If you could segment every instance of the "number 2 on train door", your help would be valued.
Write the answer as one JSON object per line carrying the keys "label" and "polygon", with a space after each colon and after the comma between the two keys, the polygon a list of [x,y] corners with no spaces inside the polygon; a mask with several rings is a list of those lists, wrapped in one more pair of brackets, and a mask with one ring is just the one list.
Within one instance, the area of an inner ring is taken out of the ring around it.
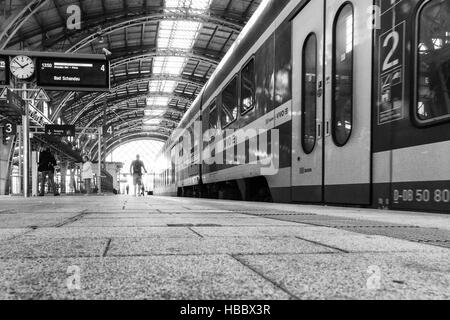
{"label": "number 2 on train door", "polygon": [[387,55],[383,63],[383,66],[382,71],[385,71],[394,67],[398,65],[399,63],[399,59],[392,60],[392,58],[396,52],[398,47],[400,37],[397,31],[391,31],[385,39],[383,44],[383,48],[388,48],[392,38],[392,44],[391,49]]}
{"label": "number 2 on train door", "polygon": [[403,59],[404,23],[398,25],[393,29],[385,33],[380,36],[380,57],[382,65],[381,69],[381,73],[384,73],[394,68],[401,67],[403,63]]}

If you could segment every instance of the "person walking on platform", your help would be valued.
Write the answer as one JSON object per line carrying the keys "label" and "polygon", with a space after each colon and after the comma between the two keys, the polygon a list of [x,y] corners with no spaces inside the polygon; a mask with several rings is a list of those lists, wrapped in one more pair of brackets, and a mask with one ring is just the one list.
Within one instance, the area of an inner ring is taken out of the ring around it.
{"label": "person walking on platform", "polygon": [[93,179],[93,174],[92,163],[90,160],[88,156],[84,156],[83,159],[84,162],[82,166],[82,171],[81,173],[83,181],[84,181],[86,193],[87,195],[91,194],[92,190],[91,187],[91,183]]}
{"label": "person walking on platform", "polygon": [[45,192],[45,183],[48,175],[48,180],[49,188],[51,188],[55,196],[59,196],[54,180],[55,167],[57,163],[55,158],[48,147],[40,152],[39,156],[38,171],[41,172],[41,184],[39,196],[44,196]]}
{"label": "person walking on platform", "polygon": [[147,171],[144,164],[140,159],[140,155],[137,155],[135,160],[132,163],[130,167],[130,172],[133,176],[134,192],[134,196],[140,195],[141,191],[142,181],[142,177],[143,173],[142,172],[142,168],[147,174]]}

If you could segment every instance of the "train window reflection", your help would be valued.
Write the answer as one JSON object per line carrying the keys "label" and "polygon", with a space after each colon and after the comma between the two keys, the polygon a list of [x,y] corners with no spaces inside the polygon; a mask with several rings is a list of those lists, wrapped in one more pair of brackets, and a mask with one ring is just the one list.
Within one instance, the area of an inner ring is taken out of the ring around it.
{"label": "train window reflection", "polygon": [[241,113],[243,114],[250,110],[254,107],[255,103],[255,76],[254,59],[251,59],[247,64],[242,70],[241,75]]}
{"label": "train window reflection", "polygon": [[302,81],[302,142],[303,150],[308,154],[312,152],[316,143],[316,129],[317,107],[317,90],[316,92],[317,84],[317,40],[315,34],[310,34],[305,42],[303,50]]}
{"label": "train window reflection", "polygon": [[233,77],[235,78],[227,85],[222,94],[222,108],[221,119],[222,127],[226,127],[228,125],[232,122],[236,120],[237,116],[238,108],[238,94],[237,81],[237,77]]}
{"label": "train window reflection", "polygon": [[217,107],[215,102],[214,102],[210,105],[209,122],[209,129],[218,129],[218,112]]}
{"label": "train window reflection", "polygon": [[432,0],[425,2],[419,13],[419,29],[417,51],[417,94],[416,113],[419,120],[423,122],[428,122],[450,117],[450,9],[450,4],[448,0]]}
{"label": "train window reflection", "polygon": [[353,61],[354,39],[354,29],[353,8],[351,4],[346,4],[340,10],[335,22],[334,34],[333,69],[333,84],[332,89],[333,101],[332,120],[333,138],[336,145],[343,146],[347,143],[351,135],[353,124]]}

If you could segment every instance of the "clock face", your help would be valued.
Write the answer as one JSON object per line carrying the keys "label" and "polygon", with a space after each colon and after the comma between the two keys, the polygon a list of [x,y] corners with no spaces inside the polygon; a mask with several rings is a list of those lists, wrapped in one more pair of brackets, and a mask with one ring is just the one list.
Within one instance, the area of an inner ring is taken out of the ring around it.
{"label": "clock face", "polygon": [[11,72],[16,78],[21,79],[21,80],[30,78],[34,73],[35,69],[35,65],[32,59],[31,58],[26,56],[21,55],[15,57],[11,60],[10,67]]}

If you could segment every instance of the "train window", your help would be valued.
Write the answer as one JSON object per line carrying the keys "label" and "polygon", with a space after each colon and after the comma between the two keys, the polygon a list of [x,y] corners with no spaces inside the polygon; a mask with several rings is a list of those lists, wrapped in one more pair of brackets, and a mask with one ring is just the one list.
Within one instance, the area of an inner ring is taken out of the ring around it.
{"label": "train window", "polygon": [[221,122],[223,128],[231,123],[236,120],[237,116],[238,108],[238,90],[237,83],[238,85],[237,77],[234,77],[232,81],[228,84],[222,93],[222,105]]}
{"label": "train window", "polygon": [[316,90],[317,86],[317,39],[315,34],[310,34],[306,40],[303,48],[302,67],[302,142],[303,150],[308,154],[312,152],[316,143],[316,132],[317,104],[317,94]]}
{"label": "train window", "polygon": [[255,97],[255,91],[256,93],[255,86],[256,86],[255,75],[254,58],[252,58],[242,70],[241,75],[241,114],[245,113],[252,109],[255,105],[256,98]]}
{"label": "train window", "polygon": [[353,125],[353,61],[354,39],[354,27],[353,8],[351,4],[346,4],[340,10],[335,21],[333,40],[333,77],[332,94],[333,98],[332,115],[332,124],[333,140],[337,146],[344,146],[350,138]]}
{"label": "train window", "polygon": [[418,21],[417,66],[417,77],[416,75],[417,87],[416,114],[419,121],[423,123],[434,122],[450,118],[450,57],[449,53],[450,47],[450,4],[448,0],[430,0],[424,2],[419,12]]}
{"label": "train window", "polygon": [[210,105],[209,122],[209,129],[218,129],[218,112],[217,107],[215,102],[214,102]]}

